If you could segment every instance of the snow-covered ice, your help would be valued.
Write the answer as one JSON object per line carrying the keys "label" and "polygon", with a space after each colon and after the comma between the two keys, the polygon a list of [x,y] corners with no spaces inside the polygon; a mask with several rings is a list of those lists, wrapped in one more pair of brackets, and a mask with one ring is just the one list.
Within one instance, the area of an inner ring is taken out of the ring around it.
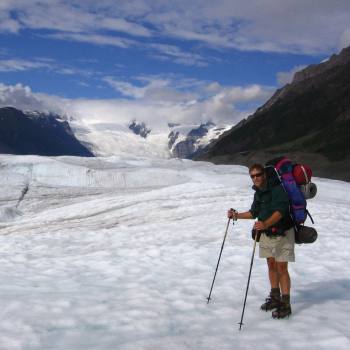
{"label": "snow-covered ice", "polygon": [[[253,244],[250,235],[252,222],[240,221],[230,227],[210,305],[206,302],[227,222],[226,211],[230,206],[242,211],[250,207],[253,194],[246,168],[237,166],[217,166],[206,163],[173,159],[159,160],[137,157],[115,157],[88,159],[69,157],[2,156],[0,160],[0,308],[1,312],[0,335],[0,349],[9,350],[16,349],[116,349],[120,350],[181,349],[223,349],[350,349],[350,333],[348,322],[350,312],[349,241],[350,183],[315,178],[319,195],[308,203],[320,237],[313,245],[296,246],[296,263],[290,264],[293,316],[287,320],[273,320],[270,313],[262,312],[258,309],[269,291],[266,263],[256,255],[242,332],[238,331]],[[26,186],[30,187],[23,199],[19,200]]]}
{"label": "snow-covered ice", "polygon": [[128,124],[112,123],[103,123],[95,121],[87,121],[79,118],[70,121],[70,124],[78,140],[85,144],[89,145],[89,149],[97,156],[108,156],[115,155],[147,157],[151,156],[159,158],[170,158],[170,153],[168,147],[168,139],[169,129],[164,127],[156,128],[152,128],[152,132],[145,138],[135,134],[129,129]]}

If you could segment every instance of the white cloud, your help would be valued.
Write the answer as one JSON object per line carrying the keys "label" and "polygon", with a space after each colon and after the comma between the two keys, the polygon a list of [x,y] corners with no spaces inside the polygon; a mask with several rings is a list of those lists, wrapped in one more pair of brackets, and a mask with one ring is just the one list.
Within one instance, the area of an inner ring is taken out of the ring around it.
{"label": "white cloud", "polygon": [[0,85],[0,106],[11,106],[21,109],[30,110],[49,111],[76,117],[83,119],[87,123],[101,123],[106,122],[127,123],[131,120],[136,119],[143,121],[155,128],[165,126],[168,122],[172,122],[188,124],[206,122],[210,120],[219,123],[235,123],[246,116],[248,112],[237,109],[236,104],[242,102],[250,102],[263,103],[272,93],[271,89],[256,85],[244,87],[224,87],[217,83],[210,83],[216,86],[214,91],[202,93],[210,82],[200,81],[192,81],[192,89],[189,81],[179,81],[148,77],[139,78],[144,82],[144,86],[137,86],[127,82],[109,80],[110,85],[115,83],[115,89],[127,96],[134,97],[130,99],[89,100],[85,99],[68,99],[32,92],[30,88],[19,84],[14,86]]}
{"label": "white cloud", "polygon": [[[350,28],[346,28],[348,29],[344,30],[340,37],[339,42],[339,49],[342,49],[346,47],[350,46]],[[350,22],[350,19],[349,20]]]}
{"label": "white cloud", "polygon": [[84,76],[88,78],[99,73],[96,71],[90,71],[86,69],[82,69],[74,67],[65,66],[58,63],[54,60],[49,58],[42,57],[34,58],[32,60],[17,58],[9,58],[10,53],[6,51],[0,51],[0,56],[5,54],[6,58],[0,58],[0,72],[17,72],[21,71],[42,70],[53,72],[56,74],[67,75],[79,75]]}
{"label": "white cloud", "polygon": [[144,96],[146,88],[144,87],[140,87],[134,86],[131,84],[127,82],[119,81],[115,80],[111,77],[105,77],[103,80],[107,83],[114,89],[122,94],[123,96],[137,98],[141,98]]}
{"label": "white cloud", "polygon": [[[17,25],[17,31],[22,28],[55,30],[56,32],[81,33],[92,34],[103,29],[125,33],[131,35],[145,37],[151,36],[151,31],[141,24],[136,23],[128,19],[113,15],[118,13],[118,6],[114,6],[112,11],[108,11],[108,3],[113,3],[110,1],[105,1],[106,9],[101,0],[99,3],[82,0],[78,1],[52,0],[46,2],[38,0],[29,1],[21,0],[15,0],[11,1],[3,0],[1,13]],[[16,11],[16,19],[11,18],[11,12]]]}
{"label": "white cloud", "polygon": [[[47,2],[36,0],[31,1],[19,0],[1,0],[0,31],[17,32],[25,28],[36,30],[48,29],[60,39],[81,41],[123,47],[130,47],[130,43],[123,41],[119,34],[131,36],[140,44],[146,44],[141,39],[151,39],[154,44],[169,37],[205,44],[210,47],[223,48],[235,48],[241,50],[252,50],[311,54],[318,53],[329,53],[336,50],[339,44],[342,47],[349,44],[350,1],[346,0],[331,1],[327,0],[312,1],[278,0],[250,0],[218,0],[214,2],[208,0],[176,1],[132,0],[126,1],[102,0],[97,2],[92,0],[51,0]],[[178,63],[190,64],[192,57],[177,57]],[[106,36],[105,30],[115,32]],[[170,55],[163,55],[163,59]]]}
{"label": "white cloud", "polygon": [[150,30],[145,27],[144,26],[129,22],[122,18],[104,18],[100,23],[100,24],[102,28],[126,33],[135,36],[148,37],[152,36],[152,34]]}
{"label": "white cloud", "polygon": [[131,39],[109,35],[82,33],[71,33],[67,32],[59,33],[40,35],[46,38],[50,38],[55,39],[89,43],[97,45],[104,45],[113,46],[126,49],[131,47],[141,49],[147,52],[152,57],[158,60],[165,61],[170,61],[173,63],[189,66],[195,66],[204,67],[208,65],[210,58],[204,57],[196,53],[191,52],[187,52],[174,45],[158,44],[155,43],[147,44]]}
{"label": "white cloud", "polygon": [[292,82],[293,78],[295,73],[305,68],[307,66],[303,65],[299,65],[289,70],[291,71],[282,72],[278,72],[277,75],[277,81],[280,86],[282,86]]}
{"label": "white cloud", "polygon": [[151,77],[142,76],[135,79],[140,83],[138,85],[134,85],[129,82],[122,81],[109,77],[104,78],[104,81],[110,85],[114,89],[124,96],[133,98],[134,99],[140,99],[152,101],[159,103],[165,103],[186,102],[196,97],[193,93],[180,91],[176,81],[172,80],[171,78]]}
{"label": "white cloud", "polygon": [[[172,122],[183,123],[199,123],[211,120],[218,123],[234,123],[246,116],[247,112],[238,110],[236,104],[244,102],[251,102],[262,103],[272,95],[272,89],[258,85],[254,85],[243,87],[226,87],[214,82],[188,80],[182,81],[181,79],[169,78],[162,79],[158,76],[153,79],[151,77],[143,78],[147,83],[141,87],[124,82],[118,82],[115,88],[126,96],[132,96],[135,100],[122,101],[114,102],[118,104],[118,113],[123,110],[123,115],[127,119],[134,115],[136,119],[144,120],[151,124]],[[216,85],[216,89],[212,91],[205,89],[209,85]]]}
{"label": "white cloud", "polygon": [[262,1],[258,0],[247,1],[239,0],[219,0],[214,2],[208,1],[193,0],[185,6],[182,1],[177,1],[177,6],[169,5],[161,14],[154,12],[146,17],[164,34],[187,40],[194,40],[205,43],[210,46],[233,48],[241,50],[252,50],[280,52],[307,53],[307,54],[333,51],[336,46],[340,34],[349,24],[350,1],[342,0],[334,2],[323,0],[316,2],[306,1],[284,0],[282,4],[279,0]]}
{"label": "white cloud", "polygon": [[0,83],[0,107],[14,107],[23,110],[33,110],[47,112],[52,112],[61,114],[65,114],[65,109],[61,107],[61,102],[65,100],[56,97],[43,94],[33,93],[29,87],[21,84],[12,85],[7,85]]}
{"label": "white cloud", "polygon": [[114,46],[122,48],[127,48],[136,44],[134,40],[107,35],[90,34],[82,33],[58,33],[54,34],[48,34],[43,36],[50,38],[64,40],[82,42],[90,43],[100,45],[105,45]]}
{"label": "white cloud", "polygon": [[37,69],[46,68],[52,68],[51,64],[47,62],[34,61],[19,59],[0,59],[0,72],[21,71]]}
{"label": "white cloud", "polygon": [[6,15],[4,16],[3,17],[0,13],[0,33],[3,32],[16,33],[18,32],[20,28],[20,24],[16,21],[12,19],[7,17]]}
{"label": "white cloud", "polygon": [[198,54],[191,52],[186,52],[182,50],[176,46],[172,45],[160,44],[150,44],[144,47],[149,50],[150,48],[154,50],[159,53],[153,53],[152,56],[160,60],[171,61],[171,62],[188,66],[196,66],[203,67],[208,66],[208,59]]}

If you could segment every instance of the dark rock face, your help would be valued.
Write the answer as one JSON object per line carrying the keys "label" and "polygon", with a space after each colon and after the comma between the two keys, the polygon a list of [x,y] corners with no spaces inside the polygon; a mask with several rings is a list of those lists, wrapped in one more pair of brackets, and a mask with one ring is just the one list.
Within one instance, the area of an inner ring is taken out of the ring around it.
{"label": "dark rock face", "polygon": [[215,124],[208,122],[209,123],[202,124],[197,128],[196,129],[192,129],[189,133],[188,136],[196,138],[200,138],[206,135],[211,127],[215,126]]}
{"label": "dark rock face", "polygon": [[38,113],[25,113],[10,106],[5,108],[0,108],[0,153],[18,154],[25,155],[31,154],[49,156],[71,155],[72,156],[84,156],[89,157],[94,156],[91,152],[76,139],[67,121],[61,120],[56,116]]}
{"label": "dark rock face", "polygon": [[215,127],[215,124],[208,122],[209,123],[202,124],[198,127],[190,130],[181,141],[178,141],[180,135],[179,131],[173,130],[168,135],[169,140],[168,145],[171,152],[174,157],[179,158],[190,159],[199,154],[204,146],[200,145],[200,141],[203,137],[207,135],[209,129]]}
{"label": "dark rock face", "polygon": [[136,135],[140,135],[141,137],[146,138],[151,131],[151,129],[147,128],[146,124],[143,122],[138,122],[134,120],[128,125],[129,129],[133,131]]}
{"label": "dark rock face", "polygon": [[179,136],[179,132],[177,131],[171,131],[168,136],[168,148],[171,149],[177,140]]}
{"label": "dark rock face", "polygon": [[[350,149],[349,145],[350,133],[350,47],[342,50],[339,55],[334,55],[327,61],[318,65],[312,65],[295,74],[293,82],[280,89],[261,107],[251,116],[241,122],[210,145],[197,159],[217,162],[245,164],[252,160],[263,162],[274,156],[284,154],[303,159],[303,154],[307,155],[310,165],[317,169],[315,175],[350,180]],[[328,171],[334,166],[332,171]]]}
{"label": "dark rock face", "polygon": [[188,159],[192,158],[193,153],[196,151],[195,144],[195,140],[192,138],[187,138],[187,139],[176,144],[173,150],[172,151],[173,155],[177,158]]}

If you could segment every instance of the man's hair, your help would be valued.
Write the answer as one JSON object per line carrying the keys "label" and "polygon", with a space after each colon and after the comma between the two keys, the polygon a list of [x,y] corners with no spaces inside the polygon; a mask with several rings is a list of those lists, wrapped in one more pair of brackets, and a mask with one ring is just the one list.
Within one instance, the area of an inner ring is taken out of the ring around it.
{"label": "man's hair", "polygon": [[255,169],[259,171],[260,172],[265,173],[265,169],[264,166],[258,163],[254,163],[256,164],[251,165],[249,169],[249,173],[251,173],[251,171]]}

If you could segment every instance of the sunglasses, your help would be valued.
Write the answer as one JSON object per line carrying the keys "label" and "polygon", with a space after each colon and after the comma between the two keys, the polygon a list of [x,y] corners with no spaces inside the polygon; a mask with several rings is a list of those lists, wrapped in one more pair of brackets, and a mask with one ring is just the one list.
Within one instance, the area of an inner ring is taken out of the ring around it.
{"label": "sunglasses", "polygon": [[263,172],[259,172],[261,173],[252,174],[250,175],[251,179],[258,178],[260,178],[263,174]]}

